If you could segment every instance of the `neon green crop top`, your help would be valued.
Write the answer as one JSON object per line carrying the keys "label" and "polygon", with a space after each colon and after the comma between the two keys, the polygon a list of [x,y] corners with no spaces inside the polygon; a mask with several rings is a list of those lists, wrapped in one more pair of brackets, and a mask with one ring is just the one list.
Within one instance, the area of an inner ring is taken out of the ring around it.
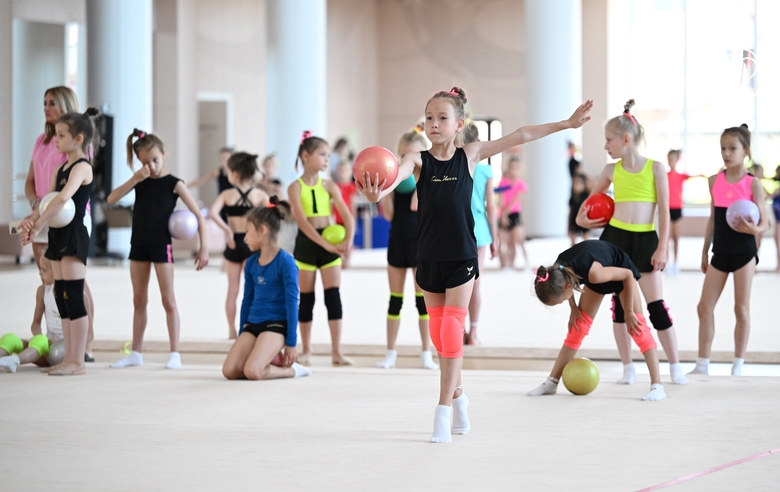
{"label": "neon green crop top", "polygon": [[301,186],[300,198],[302,207],[306,217],[331,217],[331,198],[329,194],[322,185],[322,178],[320,175],[316,185],[312,186],[306,185],[301,178],[297,179]]}
{"label": "neon green crop top", "polygon": [[657,194],[655,178],[653,172],[653,159],[648,159],[639,173],[630,173],[625,170],[622,165],[622,160],[619,160],[616,164],[613,177],[614,191],[614,203],[629,202],[644,202],[657,203]]}

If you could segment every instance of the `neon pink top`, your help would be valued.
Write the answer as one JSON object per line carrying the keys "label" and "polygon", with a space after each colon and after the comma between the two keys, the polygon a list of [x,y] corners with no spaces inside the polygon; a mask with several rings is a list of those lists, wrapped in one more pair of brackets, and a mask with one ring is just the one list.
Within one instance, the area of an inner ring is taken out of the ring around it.
{"label": "neon pink top", "polygon": [[[512,203],[519,193],[525,193],[527,190],[527,186],[521,178],[514,181],[503,177],[498,186],[500,188],[509,187],[503,192],[504,199],[503,203],[505,204]],[[509,213],[518,213],[521,211],[522,205],[520,201],[513,203]]]}
{"label": "neon pink top", "polygon": [[725,175],[725,171],[717,174],[715,182],[712,189],[713,202],[715,207],[728,208],[734,201],[743,199],[753,201],[752,184],[754,176],[750,174],[746,174],[742,179],[736,183],[732,184],[727,181]]}
{"label": "neon pink top", "polygon": [[36,194],[39,199],[42,199],[50,190],[52,178],[58,168],[68,161],[68,156],[57,151],[54,138],[53,136],[47,145],[43,143],[46,134],[41,134],[37,139],[35,143],[32,155],[32,159]]}
{"label": "neon pink top", "polygon": [[669,192],[669,209],[683,209],[683,200],[682,195],[684,182],[691,177],[690,175],[678,173],[675,171],[671,171],[667,173]]}

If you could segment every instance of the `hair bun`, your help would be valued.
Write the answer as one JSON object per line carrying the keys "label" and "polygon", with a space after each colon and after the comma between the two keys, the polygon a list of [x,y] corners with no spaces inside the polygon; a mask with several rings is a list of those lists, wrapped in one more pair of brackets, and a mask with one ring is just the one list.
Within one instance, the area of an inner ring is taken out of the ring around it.
{"label": "hair bun", "polygon": [[749,132],[749,128],[747,124],[746,123],[742,123],[739,128],[743,129],[744,130]]}
{"label": "hair bun", "polygon": [[88,107],[84,113],[85,116],[92,117],[99,116],[100,112],[97,108],[93,107]]}
{"label": "hair bun", "polygon": [[467,102],[467,98],[465,92],[462,88],[455,86],[450,91],[451,93],[455,93],[462,99],[464,104]]}
{"label": "hair bun", "polygon": [[630,112],[630,110],[635,104],[635,100],[632,98],[627,101],[624,106],[624,111],[626,112]]}
{"label": "hair bun", "polygon": [[276,195],[274,195],[270,197],[269,202],[274,205],[278,205],[280,202],[279,197]]}

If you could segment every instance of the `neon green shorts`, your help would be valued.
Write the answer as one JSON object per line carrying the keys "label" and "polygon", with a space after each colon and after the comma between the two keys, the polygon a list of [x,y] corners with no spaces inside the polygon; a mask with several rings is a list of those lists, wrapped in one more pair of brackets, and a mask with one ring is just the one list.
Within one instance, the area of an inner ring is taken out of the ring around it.
{"label": "neon green shorts", "polygon": [[19,353],[24,349],[23,341],[16,335],[12,333],[8,333],[0,337],[0,348],[5,349],[9,355]]}
{"label": "neon green shorts", "polygon": [[47,337],[41,334],[37,334],[28,342],[28,347],[32,347],[36,349],[40,357],[42,357],[48,354],[50,349],[50,343]]}

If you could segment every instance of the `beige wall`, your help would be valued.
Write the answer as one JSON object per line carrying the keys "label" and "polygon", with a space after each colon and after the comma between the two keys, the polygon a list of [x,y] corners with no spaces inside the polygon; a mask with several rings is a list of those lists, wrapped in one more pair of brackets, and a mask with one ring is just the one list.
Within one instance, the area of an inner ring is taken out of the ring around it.
{"label": "beige wall", "polygon": [[379,2],[379,138],[382,145],[395,150],[397,135],[407,130],[422,116],[427,99],[436,91],[458,85],[466,90],[470,109],[475,116],[493,116],[503,120],[505,130],[511,131],[528,122],[524,118],[524,78],[523,2],[516,0],[488,0],[477,2],[466,0],[428,0],[424,2],[409,2],[402,0],[384,0]]}

